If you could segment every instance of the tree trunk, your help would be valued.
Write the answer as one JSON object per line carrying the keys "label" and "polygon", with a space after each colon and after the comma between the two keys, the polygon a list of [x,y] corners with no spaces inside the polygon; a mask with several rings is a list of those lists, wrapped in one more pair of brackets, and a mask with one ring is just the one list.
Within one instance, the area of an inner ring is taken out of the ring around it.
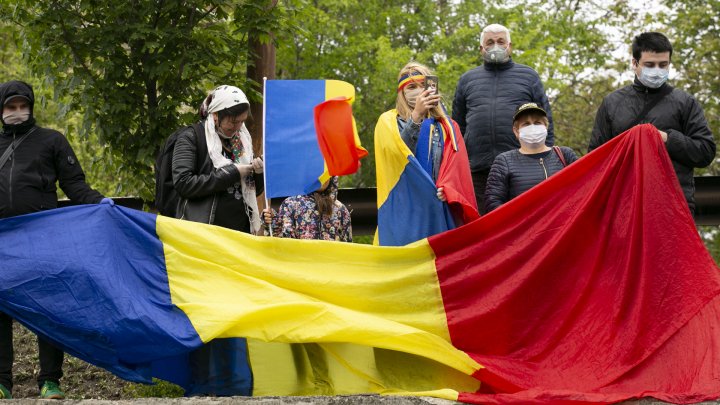
{"label": "tree trunk", "polygon": [[[257,35],[251,32],[249,36],[248,47],[253,59],[247,68],[247,77],[260,84],[259,90],[262,94],[263,76],[269,80],[275,78],[276,52],[273,42],[262,44]],[[262,155],[262,142],[263,130],[262,113],[264,100],[261,102],[251,102],[251,112],[253,119],[248,128],[252,136],[254,153],[257,156]],[[268,10],[277,6],[277,0],[269,0]]]}
{"label": "tree trunk", "polygon": [[[263,78],[271,79],[275,79],[276,51],[274,45],[271,41],[265,44],[261,43],[256,33],[251,32],[249,36],[248,45],[250,54],[253,58],[247,68],[247,77],[259,84],[259,90],[262,94]],[[263,111],[264,99],[259,102],[256,101],[251,103],[251,113],[253,118],[252,122],[248,124],[248,129],[252,137],[254,156],[261,156],[264,152],[262,147],[263,139]],[[261,211],[266,207],[265,192],[257,197],[258,207]],[[277,6],[277,0],[270,0],[268,10]]]}

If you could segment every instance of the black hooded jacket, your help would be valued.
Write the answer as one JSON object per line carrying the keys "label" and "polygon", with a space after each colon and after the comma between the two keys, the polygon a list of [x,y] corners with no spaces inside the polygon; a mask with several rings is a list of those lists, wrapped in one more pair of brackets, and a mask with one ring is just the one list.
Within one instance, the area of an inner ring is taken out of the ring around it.
{"label": "black hooded jacket", "polygon": [[57,182],[68,197],[73,201],[79,203],[97,203],[104,197],[85,183],[85,175],[71,147],[65,137],[57,131],[36,126],[33,116],[34,95],[31,86],[21,81],[10,81],[0,85],[0,106],[4,106],[8,98],[19,95],[30,101],[30,119],[18,125],[10,125],[3,123],[3,129],[0,135],[0,155],[25,133],[29,133],[22,143],[12,152],[9,159],[0,170],[0,219],[49,209],[57,208]]}
{"label": "black hooded jacket", "polygon": [[[640,123],[650,123],[667,134],[666,148],[690,209],[694,212],[694,168],[708,166],[714,159],[716,151],[715,141],[705,118],[702,108],[693,96],[679,89],[675,88],[653,107]],[[589,147],[591,151],[630,128],[644,108],[645,104],[662,95],[661,91],[667,84],[657,89],[648,88],[635,79],[634,83],[618,90],[606,96],[597,112]]]}

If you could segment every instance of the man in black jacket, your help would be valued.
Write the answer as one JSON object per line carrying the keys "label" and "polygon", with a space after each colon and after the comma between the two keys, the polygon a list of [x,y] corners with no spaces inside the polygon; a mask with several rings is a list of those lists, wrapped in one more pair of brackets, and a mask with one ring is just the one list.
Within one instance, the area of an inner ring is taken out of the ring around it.
{"label": "man in black jacket", "polygon": [[704,115],[702,108],[693,96],[681,90],[673,88],[666,83],[672,52],[671,43],[665,35],[655,32],[646,32],[635,37],[632,44],[632,64],[635,75],[633,84],[622,88],[606,96],[597,112],[589,147],[590,151],[638,124],[651,122],[658,130],[670,157],[690,210],[694,215],[694,183],[693,172],[695,167],[706,167],[713,161],[716,151],[716,145]]}
{"label": "man in black jacket", "polygon": [[517,106],[532,102],[536,103],[546,112],[549,123],[546,145],[551,147],[554,142],[553,121],[550,106],[540,78],[536,71],[527,66],[513,62],[511,56],[512,46],[509,30],[504,26],[497,24],[491,24],[484,29],[481,35],[481,50],[485,63],[463,74],[458,83],[453,103],[452,118],[458,123],[466,144],[478,207],[484,213],[484,197],[487,178],[491,166],[496,156],[509,150],[518,149],[520,145],[512,130],[513,118]]}
{"label": "man in black jacket", "polygon": [[[0,167],[0,219],[50,209],[57,207],[56,181],[70,199],[79,203],[99,203],[104,197],[86,184],[84,173],[71,147],[63,135],[54,130],[38,127],[33,116],[34,96],[31,86],[21,81],[10,81],[0,85],[0,100],[3,128],[0,138],[0,154],[10,151],[8,157]],[[65,394],[59,389],[59,380],[62,376],[63,352],[38,336],[40,371],[37,379],[42,398],[63,399]],[[0,398],[11,398],[12,382],[13,346],[12,317],[0,312]]]}

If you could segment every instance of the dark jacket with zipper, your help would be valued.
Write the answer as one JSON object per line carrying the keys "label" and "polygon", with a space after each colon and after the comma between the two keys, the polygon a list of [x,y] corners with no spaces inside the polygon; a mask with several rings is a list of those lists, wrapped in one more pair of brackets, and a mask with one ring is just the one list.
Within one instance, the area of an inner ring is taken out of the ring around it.
{"label": "dark jacket with zipper", "polygon": [[472,172],[487,171],[495,159],[500,153],[519,148],[519,143],[512,130],[513,115],[517,108],[524,103],[535,102],[547,112],[549,123],[546,145],[552,146],[554,141],[553,122],[550,106],[540,78],[536,71],[530,67],[510,61],[500,64],[485,63],[463,74],[458,82],[453,103],[452,118],[458,123],[466,145]]}
{"label": "dark jacket with zipper", "polygon": [[[220,201],[229,198],[228,189],[240,182],[240,174],[234,164],[215,169],[209,156],[203,126],[201,125],[202,131],[196,135],[191,126],[179,134],[173,152],[172,170],[174,187],[180,196],[176,213],[177,218],[198,222],[212,224],[218,224],[220,218],[224,216],[246,216],[242,200],[238,202],[238,209],[231,212],[223,212],[222,206],[228,207]],[[256,194],[262,194],[262,175],[255,174]],[[235,229],[249,232],[249,221],[247,229]]]}
{"label": "dark jacket with zipper", "polygon": [[[669,135],[665,145],[691,212],[695,212],[693,169],[708,166],[715,159],[716,145],[704,115],[702,108],[692,95],[678,89],[674,89],[661,99],[639,124],[648,122]],[[658,97],[661,90],[666,84],[657,89],[650,89],[640,83],[636,78],[633,84],[617,90],[605,97],[597,113],[589,147],[590,151],[629,129],[647,103]]]}
{"label": "dark jacket with zipper", "polygon": [[[520,153],[518,149],[498,154],[489,172],[485,196],[485,206],[487,213],[525,192],[561,170],[565,167],[557,154],[554,150],[528,155]],[[577,157],[573,150],[567,147],[559,147],[567,165],[577,161]]]}
{"label": "dark jacket with zipper", "polygon": [[14,95],[21,95],[29,100],[31,105],[31,115],[29,120],[22,124],[12,125],[3,124],[3,129],[0,135],[0,155],[24,134],[29,133],[20,145],[12,152],[9,159],[0,170],[0,218],[4,218],[57,208],[57,183],[71,201],[83,204],[99,203],[104,196],[91,188],[85,181],[85,175],[77,158],[66,138],[57,131],[36,126],[32,117],[32,107],[34,96],[30,87],[22,82],[15,81],[5,83],[0,88],[0,105],[4,105],[5,100]]}

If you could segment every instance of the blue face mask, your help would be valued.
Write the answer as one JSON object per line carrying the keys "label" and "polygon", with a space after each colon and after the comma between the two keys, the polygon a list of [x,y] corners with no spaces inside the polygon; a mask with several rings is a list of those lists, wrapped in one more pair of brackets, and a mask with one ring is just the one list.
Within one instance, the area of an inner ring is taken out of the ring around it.
{"label": "blue face mask", "polygon": [[654,68],[642,67],[640,74],[638,78],[641,83],[647,87],[655,89],[660,87],[667,81],[669,74],[669,70],[661,68]]}

